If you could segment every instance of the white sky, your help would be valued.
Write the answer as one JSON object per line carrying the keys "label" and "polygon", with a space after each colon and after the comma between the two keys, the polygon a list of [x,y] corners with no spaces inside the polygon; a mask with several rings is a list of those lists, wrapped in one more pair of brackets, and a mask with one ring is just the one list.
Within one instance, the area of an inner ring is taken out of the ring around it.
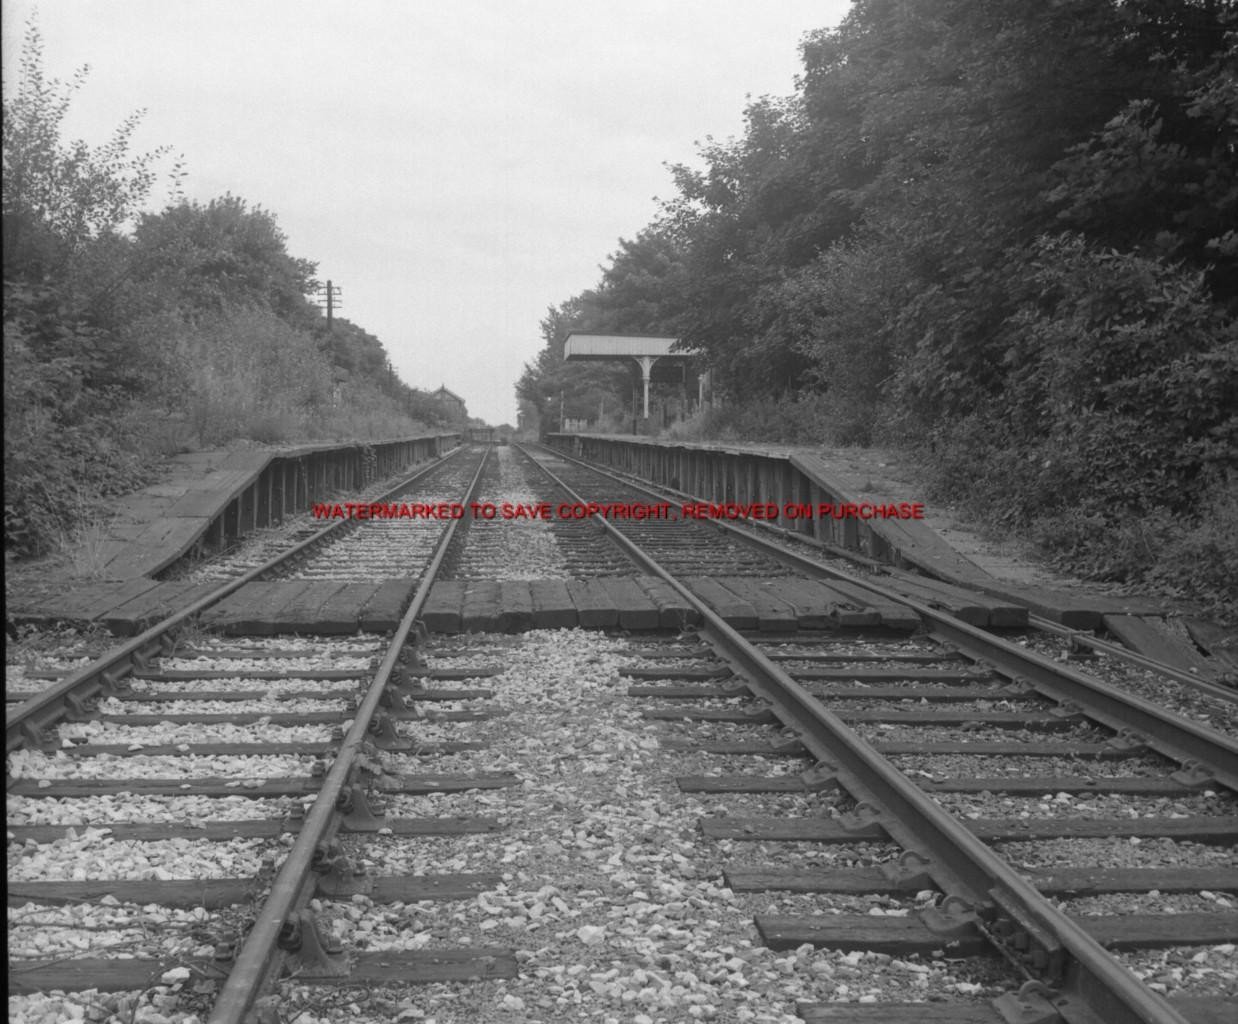
{"label": "white sky", "polygon": [[799,68],[798,41],[807,30],[836,25],[850,5],[846,0],[40,0],[3,0],[5,79],[10,82],[27,16],[37,6],[48,74],[67,80],[82,63],[92,68],[69,116],[68,133],[97,145],[136,108],[148,111],[135,145],[140,152],[168,143],[186,159],[186,195],[202,201],[230,192],[276,215],[292,255],[308,259],[343,289],[342,315],[381,338],[404,381],[430,390],[444,384],[465,398],[470,413],[492,423],[515,422],[514,382],[542,345],[538,325],[548,308],[596,284],[608,255],[647,224],[673,188],[663,162],[696,162],[695,141],[739,135],[746,96],[790,94]]}

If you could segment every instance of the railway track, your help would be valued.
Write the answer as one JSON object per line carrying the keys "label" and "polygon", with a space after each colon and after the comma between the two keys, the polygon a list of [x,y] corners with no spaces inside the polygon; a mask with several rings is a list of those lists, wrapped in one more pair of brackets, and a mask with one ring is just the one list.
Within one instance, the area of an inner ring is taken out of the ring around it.
{"label": "railway track", "polygon": [[[441,538],[430,558],[422,530],[303,549],[285,578],[353,580],[402,559],[400,574],[425,566],[421,588],[391,636],[225,639],[183,629],[209,602],[172,618],[176,647],[150,629],[123,653],[63,681],[25,721],[10,720],[10,872],[11,992],[46,993],[71,978],[124,993],[83,1004],[82,1019],[321,1020],[826,1020],[1141,1021],[1224,1020],[1218,993],[1237,987],[1233,704],[1193,691],[1186,719],[924,606],[876,590],[873,578],[848,576],[694,522],[619,523],[639,549],[596,520],[516,524],[462,519],[455,545]],[[635,576],[638,571],[675,594],[695,628],[636,636],[583,631],[428,638],[413,627],[436,575],[467,581]],[[725,621],[725,579],[778,577],[784,597],[795,591],[791,573],[831,578],[872,602],[847,625],[793,616],[785,631]],[[616,500],[628,485],[539,452],[532,463],[504,450],[497,466],[471,476],[472,496],[488,500]],[[91,878],[92,851],[130,844],[136,866],[126,878]],[[33,750],[66,705],[88,719],[58,729],[67,756],[49,758]],[[93,927],[136,960],[82,956]],[[1159,994],[1199,982],[1212,998],[1167,1002]],[[73,779],[50,762],[101,766]],[[17,1019],[39,1019],[37,1000],[19,1005]],[[105,686],[120,690],[96,709],[88,703]],[[178,805],[170,823],[153,809]]]}
{"label": "railway track", "polygon": [[[152,914],[111,915],[105,923],[122,948],[135,942],[147,956],[103,959],[75,957],[68,963],[29,957],[46,946],[46,929],[58,924],[69,950],[83,948],[70,931],[73,915],[33,912],[26,962],[14,964],[11,991],[35,991],[71,982],[71,988],[145,990],[155,985],[211,996],[210,1020],[242,1020],[288,958],[299,975],[357,973],[343,968],[334,936],[305,908],[310,898],[372,898],[376,882],[364,881],[336,838],[338,830],[377,832],[375,799],[513,785],[510,775],[424,774],[415,762],[451,745],[398,735],[395,722],[437,723],[485,716],[465,704],[488,695],[482,688],[429,689],[405,645],[454,534],[457,521],[448,521],[428,546],[424,530],[390,529],[378,543],[378,558],[400,557],[401,572],[420,570],[421,582],[391,637],[327,638],[294,646],[248,645],[238,648],[210,639],[184,648],[170,634],[188,615],[173,616],[115,652],[20,706],[7,717],[11,797],[52,808],[50,817],[79,823],[67,836],[60,825],[9,825],[20,868],[10,875],[10,898],[64,905],[106,894],[109,901],[163,908],[191,907],[190,915],[155,913],[164,941],[143,941]],[[289,570],[290,561],[309,558],[300,571],[313,578],[323,559],[339,564],[340,529],[322,531],[281,556],[222,585],[188,612],[205,610],[247,580]],[[509,971],[511,958],[501,950],[422,954],[405,968],[428,977]],[[386,902],[458,896],[476,890],[483,879],[387,876],[379,887]],[[49,717],[69,708],[92,718],[88,726],[63,726],[58,736],[68,751],[14,750],[19,737],[46,745]],[[385,834],[434,834],[435,828],[492,827],[490,823],[386,819]],[[447,492],[466,503],[476,492],[486,460],[483,453],[466,485]],[[373,569],[375,540],[369,537],[360,557],[348,551],[357,574]],[[147,812],[115,822],[115,803],[143,802]],[[120,865],[131,877],[97,876],[92,849],[101,865]],[[45,873],[69,876],[59,881],[43,880]]]}
{"label": "railway track", "polygon": [[[1084,874],[1041,881],[1043,893],[980,839],[1001,843],[1027,838],[1062,839],[1084,835],[1137,843],[1149,837],[1232,844],[1238,835],[1234,803],[1217,792],[1238,790],[1238,744],[1230,737],[962,623],[925,605],[903,599],[927,629],[927,638],[873,652],[840,650],[838,634],[782,652],[800,670],[798,679],[711,608],[701,607],[701,635],[738,684],[637,689],[636,695],[711,702],[652,710],[650,718],[783,727],[795,736],[782,744],[721,744],[716,753],[806,755],[813,764],[798,775],[707,775],[680,779],[684,791],[718,793],[839,793],[843,800],[828,805],[838,819],[728,816],[701,822],[706,834],[730,841],[773,839],[846,843],[861,835],[892,840],[901,848],[900,869],[888,873],[893,889],[932,886],[941,898],[918,911],[917,932],[900,916],[885,938],[875,936],[870,921],[839,921],[839,915],[768,915],[755,923],[771,947],[826,946],[926,952],[970,938],[973,949],[998,950],[1034,986],[998,1008],[1009,1016],[1039,1011],[1099,1019],[1165,1021],[1186,1019],[1116,963],[1105,947],[1205,946],[1238,940],[1238,916],[1226,899],[1193,913],[1163,899],[1163,872],[1155,868],[1115,874],[1099,884]],[[1083,793],[1093,813],[1095,796],[1121,796],[1124,817],[1046,825],[1038,833],[1024,820],[963,825],[949,809],[974,815],[962,798],[996,795],[1073,805]],[[1117,920],[1071,917],[1046,897],[1079,887],[1115,893],[1151,892],[1163,913],[1125,914]],[[641,549],[647,524],[608,526],[635,561],[690,598],[688,590]],[[771,889],[809,885],[830,892],[826,880],[758,871],[740,882]],[[1233,890],[1238,880],[1231,866],[1187,877],[1205,893]],[[596,475],[544,453],[540,464],[557,463],[594,492],[570,489],[575,501],[598,500]],[[900,596],[870,580],[848,581],[896,602]],[[804,560],[804,575],[846,576]],[[832,883],[848,892],[873,881],[851,877]],[[1156,815],[1166,798],[1177,800],[1174,818]],[[1233,706],[1222,703],[1213,710],[1233,727]],[[708,666],[687,671],[688,679],[719,674]],[[897,765],[874,749],[876,742],[905,762]],[[962,670],[949,664],[962,656],[970,664]]]}

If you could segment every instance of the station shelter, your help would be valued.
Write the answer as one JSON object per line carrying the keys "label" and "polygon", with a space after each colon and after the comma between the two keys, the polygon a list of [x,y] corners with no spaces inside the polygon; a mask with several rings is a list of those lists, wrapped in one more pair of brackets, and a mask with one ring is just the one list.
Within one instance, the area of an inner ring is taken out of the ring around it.
{"label": "station shelter", "polygon": [[[565,341],[564,356],[566,361],[595,361],[626,362],[634,368],[634,416],[644,422],[645,432],[649,429],[650,407],[650,386],[654,383],[677,385],[682,412],[686,416],[690,404],[687,397],[689,381],[695,378],[699,404],[704,402],[708,383],[708,373],[696,373],[694,366],[697,354],[691,350],[672,351],[680,339],[674,337],[619,334],[601,334],[572,332]],[[640,390],[639,399],[636,393],[638,379]]]}

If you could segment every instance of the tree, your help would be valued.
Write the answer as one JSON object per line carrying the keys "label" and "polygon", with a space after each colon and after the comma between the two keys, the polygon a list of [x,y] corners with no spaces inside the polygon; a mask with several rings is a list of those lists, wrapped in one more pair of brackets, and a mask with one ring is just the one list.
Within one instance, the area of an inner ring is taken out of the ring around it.
{"label": "tree", "polygon": [[[62,142],[62,125],[73,95],[83,86],[90,68],[82,66],[69,84],[44,75],[42,36],[33,17],[24,36],[16,94],[3,100],[3,230],[5,279],[64,273],[90,242],[131,223],[149,199],[159,179],[157,165],[171,150],[166,146],[144,154],[131,154],[129,145],[145,111],[137,111],[125,119],[104,145],[92,149],[84,141]],[[178,193],[183,172],[179,162],[172,167],[169,181],[172,193]]]}
{"label": "tree", "polygon": [[133,276],[148,284],[154,303],[172,303],[189,318],[206,311],[218,312],[228,306],[245,305],[266,308],[294,326],[311,327],[320,317],[306,297],[315,287],[315,263],[289,255],[285,238],[273,215],[259,207],[250,209],[244,199],[229,194],[206,203],[182,202],[157,214],[142,215],[134,233],[134,266],[140,271]]}

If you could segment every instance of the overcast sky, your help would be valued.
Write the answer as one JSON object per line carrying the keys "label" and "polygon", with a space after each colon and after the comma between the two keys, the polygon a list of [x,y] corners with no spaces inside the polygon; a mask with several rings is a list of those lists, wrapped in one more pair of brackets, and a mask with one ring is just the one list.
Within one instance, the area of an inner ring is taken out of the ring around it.
{"label": "overcast sky", "polygon": [[542,345],[538,325],[546,309],[597,283],[607,256],[646,225],[673,190],[664,162],[695,162],[697,141],[740,135],[746,96],[789,94],[800,69],[798,43],[808,30],[836,25],[850,5],[841,0],[157,0],[3,0],[5,76],[10,82],[26,19],[37,6],[48,73],[67,80],[82,63],[92,68],[68,120],[69,134],[97,145],[132,111],[147,108],[137,149],[169,144],[186,159],[186,195],[202,201],[230,192],[275,214],[293,255],[311,260],[343,290],[343,315],[382,339],[404,381],[425,389],[445,385],[465,398],[470,413],[493,423],[515,422],[514,382]]}

